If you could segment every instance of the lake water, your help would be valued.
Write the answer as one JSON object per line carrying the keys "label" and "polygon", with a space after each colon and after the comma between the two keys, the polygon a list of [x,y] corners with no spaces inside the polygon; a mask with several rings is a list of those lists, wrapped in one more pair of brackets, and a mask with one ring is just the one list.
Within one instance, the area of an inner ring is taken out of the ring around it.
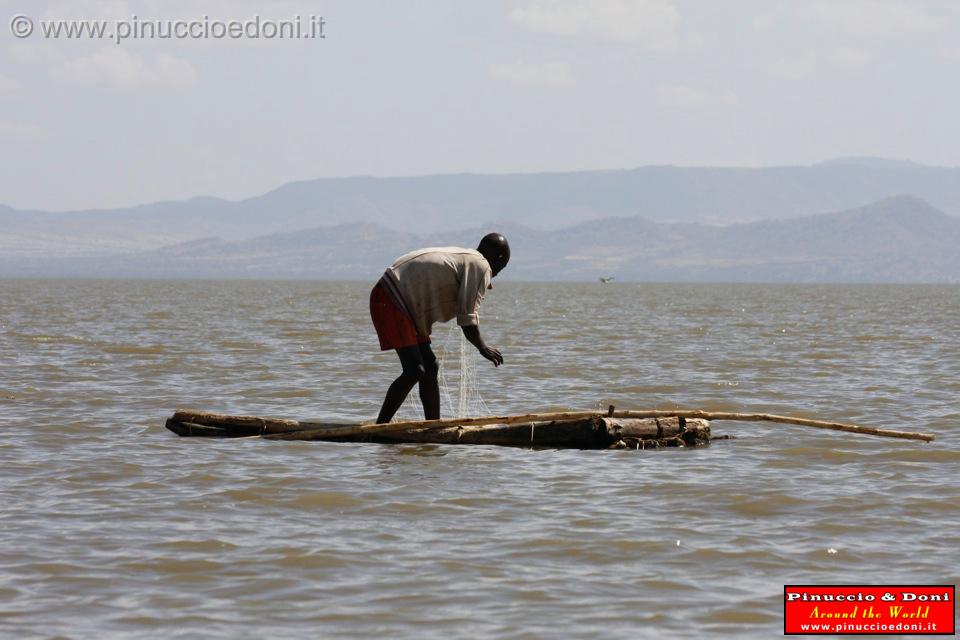
{"label": "lake water", "polygon": [[[164,429],[163,421],[178,407],[300,418],[367,420],[375,416],[387,384],[399,370],[394,353],[379,353],[367,309],[369,283],[5,280],[0,292],[0,637],[422,638],[769,638],[781,636],[784,583],[956,583],[960,574],[960,287],[806,286],[497,283],[480,310],[486,339],[504,352],[504,367],[475,364],[482,397],[493,413],[601,408],[688,408],[794,414],[937,434],[931,444],[776,425],[714,422],[714,433],[738,436],[700,449],[649,451],[537,451],[511,448],[182,439]],[[435,342],[460,345],[442,326]]]}

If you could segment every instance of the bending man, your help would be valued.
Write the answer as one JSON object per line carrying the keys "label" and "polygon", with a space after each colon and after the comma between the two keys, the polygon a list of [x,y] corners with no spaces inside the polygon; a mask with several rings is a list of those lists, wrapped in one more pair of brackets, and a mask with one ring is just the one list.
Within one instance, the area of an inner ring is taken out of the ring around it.
{"label": "bending man", "polygon": [[390,385],[377,419],[378,424],[389,422],[414,386],[419,383],[419,392],[426,419],[438,419],[440,415],[439,385],[437,381],[438,363],[430,345],[431,326],[436,322],[445,322],[455,317],[465,336],[483,356],[497,366],[504,362],[500,351],[486,345],[479,332],[478,308],[486,290],[492,288],[491,281],[506,265],[510,257],[510,246],[501,234],[491,233],[484,237],[476,250],[457,247],[429,248],[414,251],[398,258],[385,272],[371,292],[370,311],[382,350],[395,349],[402,365],[402,373]]}

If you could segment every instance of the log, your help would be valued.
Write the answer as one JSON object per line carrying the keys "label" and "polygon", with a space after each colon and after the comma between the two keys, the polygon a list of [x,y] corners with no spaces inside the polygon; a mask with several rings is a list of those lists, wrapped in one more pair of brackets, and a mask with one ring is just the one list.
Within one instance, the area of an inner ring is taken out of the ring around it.
{"label": "log", "polygon": [[429,443],[491,445],[550,448],[568,448],[585,449],[606,448],[607,444],[606,434],[594,418],[577,419],[560,421],[531,422],[511,424],[496,424],[460,427],[446,427],[439,429],[420,429],[408,431],[395,431],[381,435],[375,434],[365,437],[369,440],[385,442],[418,442]]}
{"label": "log", "polygon": [[[224,437],[244,437],[256,435],[274,434],[316,429],[338,428],[348,426],[352,427],[357,426],[347,423],[335,423],[300,421],[288,419],[268,418],[253,416],[242,416],[180,409],[176,411],[170,420],[182,424],[188,424],[219,428],[228,432]],[[190,435],[208,435],[204,433],[195,433]]]}
{"label": "log", "polygon": [[[412,442],[437,444],[488,445],[540,448],[604,449],[611,448],[643,448],[705,444],[709,442],[710,436],[709,422],[701,420],[686,420],[674,418],[637,420],[594,416],[590,418],[553,421],[421,429],[331,437],[332,442],[374,442],[391,443]],[[299,435],[305,435],[307,439],[316,439],[315,434],[285,433],[284,440],[297,440]]]}
{"label": "log", "polygon": [[686,420],[674,417],[641,419],[637,418],[607,417],[602,420],[611,436],[620,438],[629,437],[637,439],[661,439],[665,437],[673,437],[679,435],[686,426]]}
{"label": "log", "polygon": [[[559,422],[593,418],[600,415],[596,412],[558,412],[554,413],[527,414],[508,416],[492,416],[472,418],[458,418],[438,420],[410,421],[394,422],[383,424],[368,423],[359,425],[338,425],[333,427],[325,426],[316,428],[310,427],[292,432],[265,434],[265,439],[288,440],[293,439],[297,440],[326,439],[338,436],[349,436],[365,434],[383,434],[420,429],[436,429],[450,427],[478,426],[495,424],[500,425],[511,425],[535,422]],[[304,426],[310,423],[299,423]]]}
{"label": "log", "polygon": [[634,448],[639,449],[663,446],[690,446],[708,444],[712,439],[709,421],[699,419],[688,419],[681,417],[668,417],[664,418],[603,418],[612,440],[617,440],[609,448]]}
{"label": "log", "polygon": [[186,422],[181,422],[170,418],[165,422],[165,427],[182,437],[239,437],[228,430],[218,427]]}

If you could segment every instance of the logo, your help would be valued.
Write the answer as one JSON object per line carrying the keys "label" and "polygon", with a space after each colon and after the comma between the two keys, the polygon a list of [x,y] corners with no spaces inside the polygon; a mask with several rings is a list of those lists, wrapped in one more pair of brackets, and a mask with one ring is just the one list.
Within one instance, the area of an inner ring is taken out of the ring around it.
{"label": "logo", "polygon": [[869,635],[895,634],[955,635],[956,585],[784,585],[784,635],[846,634]]}

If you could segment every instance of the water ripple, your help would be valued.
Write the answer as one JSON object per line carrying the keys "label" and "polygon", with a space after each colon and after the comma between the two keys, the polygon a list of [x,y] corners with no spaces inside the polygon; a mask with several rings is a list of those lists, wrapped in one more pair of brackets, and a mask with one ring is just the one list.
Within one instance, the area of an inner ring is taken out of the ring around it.
{"label": "water ripple", "polygon": [[397,367],[392,353],[380,354],[366,313],[366,283],[37,281],[0,281],[0,450],[2,521],[0,552],[0,635],[86,637],[371,637],[647,638],[768,637],[782,635],[782,586],[786,583],[956,583],[960,494],[958,434],[960,375],[959,287],[499,284],[482,309],[485,336],[505,353],[506,367],[479,369],[482,395],[496,413],[579,408],[700,407],[717,410],[791,413],[937,433],[936,444],[880,440],[771,424],[717,423],[714,430],[738,436],[699,450],[580,452],[499,448],[178,439],[163,428],[163,420],[176,406],[314,419],[370,419]]}

